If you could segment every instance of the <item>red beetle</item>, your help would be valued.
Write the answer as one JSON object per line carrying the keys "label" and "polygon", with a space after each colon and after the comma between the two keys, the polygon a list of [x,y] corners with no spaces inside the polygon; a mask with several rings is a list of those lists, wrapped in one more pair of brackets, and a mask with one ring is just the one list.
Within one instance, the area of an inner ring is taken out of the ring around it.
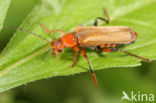
{"label": "red beetle", "polygon": [[72,68],[76,64],[77,56],[80,50],[82,55],[87,61],[94,81],[94,82],[97,88],[97,82],[96,77],[93,70],[88,58],[88,57],[85,52],[84,48],[91,47],[95,47],[99,50],[103,51],[104,52],[109,52],[120,51],[124,53],[126,53],[132,56],[140,59],[146,62],[150,62],[150,60],[146,58],[141,57],[124,50],[118,48],[115,46],[122,45],[127,45],[135,42],[135,41],[137,37],[137,33],[130,28],[126,26],[98,26],[98,20],[100,20],[104,21],[108,24],[110,20],[109,17],[108,13],[104,8],[104,12],[107,18],[107,19],[101,17],[97,17],[94,22],[93,26],[80,26],[75,28],[74,32],[68,33],[64,33],[64,31],[57,29],[52,31],[47,29],[42,23],[40,24],[42,28],[46,33],[50,34],[58,31],[61,33],[62,37],[59,38],[53,42],[51,42],[43,37],[39,35],[29,31],[22,28],[17,28],[17,29],[26,31],[35,35],[48,42],[51,47],[50,51],[55,55],[59,55],[65,48],[72,48],[75,52],[74,58],[73,59],[73,63],[71,66]]}

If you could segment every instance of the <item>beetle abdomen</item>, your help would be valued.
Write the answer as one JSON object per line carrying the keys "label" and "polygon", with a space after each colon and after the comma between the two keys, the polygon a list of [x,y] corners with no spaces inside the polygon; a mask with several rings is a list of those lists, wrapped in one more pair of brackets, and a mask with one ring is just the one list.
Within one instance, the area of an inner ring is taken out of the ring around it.
{"label": "beetle abdomen", "polygon": [[80,45],[83,46],[94,46],[104,44],[129,44],[135,41],[136,39],[137,34],[131,29],[129,27],[123,26],[103,26],[105,27],[100,26],[96,27],[94,26],[82,27],[84,26],[75,28],[75,32],[77,35],[79,40],[78,40]]}

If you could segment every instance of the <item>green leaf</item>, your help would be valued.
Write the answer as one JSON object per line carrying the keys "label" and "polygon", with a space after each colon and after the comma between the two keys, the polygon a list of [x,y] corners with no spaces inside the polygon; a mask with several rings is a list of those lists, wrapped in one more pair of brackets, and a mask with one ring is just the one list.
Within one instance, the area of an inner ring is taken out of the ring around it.
{"label": "green leaf", "polygon": [[[153,60],[156,59],[155,49],[156,42],[155,38],[156,26],[155,28],[156,21],[155,14],[156,4],[155,0],[110,0],[51,0],[41,0],[36,6],[33,10],[28,16],[22,24],[21,27],[25,28],[51,40],[53,40],[45,33],[44,33],[39,24],[41,22],[45,24],[49,29],[61,29],[67,32],[71,32],[76,27],[80,24],[86,25],[92,25],[95,18],[99,16],[103,16],[103,7],[107,8],[110,15],[111,21],[111,25],[125,25],[130,27],[134,29],[139,35],[137,41],[133,44],[126,46],[124,49],[141,56],[149,58]],[[51,47],[43,40],[31,34],[21,31],[17,31],[14,36],[0,56],[0,92],[4,91],[17,86],[33,81],[46,78],[59,76],[70,75],[77,73],[84,72],[89,70],[87,63],[84,58],[80,54],[79,56],[77,64],[73,69],[68,67],[72,64],[74,52],[70,48],[66,49],[62,54],[60,54],[58,62],[56,62],[56,57],[52,56],[47,56],[43,61],[42,59],[43,53]],[[102,53],[104,54],[100,55],[93,50],[87,50],[87,54],[92,65],[94,70],[98,70],[106,68],[115,67],[128,67],[137,66],[141,65],[140,60],[137,59],[119,52],[108,54]]]}
{"label": "green leaf", "polygon": [[8,10],[11,0],[0,0],[0,13],[1,11],[0,18],[0,31],[3,27],[3,24]]}
{"label": "green leaf", "polygon": [[[9,7],[8,12],[6,8],[8,7],[5,4],[3,9],[2,8],[0,8],[1,13],[3,11],[1,10],[6,11],[7,11],[7,15],[6,16],[4,24],[3,22],[3,27],[15,25],[17,26],[21,24],[21,23],[27,15],[28,13],[32,11],[32,9],[38,0],[12,0]],[[13,32],[14,34],[16,30],[14,29],[7,29],[7,30],[4,28],[3,28],[0,33],[0,52],[2,51],[9,41],[10,39],[13,35]],[[7,2],[11,0],[9,0],[5,0],[3,4],[5,3],[9,3]],[[2,4],[1,2],[0,4]]]}

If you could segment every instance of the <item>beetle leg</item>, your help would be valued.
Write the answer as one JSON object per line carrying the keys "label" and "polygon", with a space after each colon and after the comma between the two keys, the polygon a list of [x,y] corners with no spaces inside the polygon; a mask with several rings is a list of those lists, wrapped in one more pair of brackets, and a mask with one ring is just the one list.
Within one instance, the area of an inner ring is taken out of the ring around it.
{"label": "beetle leg", "polygon": [[45,31],[43,32],[47,32],[45,33],[50,34],[50,29],[49,31],[43,23],[40,23],[41,28]]}
{"label": "beetle leg", "polygon": [[113,52],[113,48],[118,45],[114,44],[102,44],[104,45],[97,46],[97,49],[104,51],[102,52],[107,52],[108,53]]}
{"label": "beetle leg", "polygon": [[141,57],[137,55],[124,50],[116,48],[113,48],[115,52],[116,51],[120,51],[127,54],[137,58],[142,60],[146,62],[151,62],[151,60],[147,58]]}
{"label": "beetle leg", "polygon": [[74,52],[75,50],[75,54],[73,60],[73,65],[72,63],[71,67],[74,67],[76,63],[78,52],[79,54],[79,48],[75,46],[76,47],[73,47]]}
{"label": "beetle leg", "polygon": [[103,53],[104,52],[109,52],[107,53],[118,51],[120,51],[127,54],[142,60],[146,62],[151,62],[151,60],[147,58],[141,57],[135,54],[129,52],[122,49],[114,48],[102,48]]}
{"label": "beetle leg", "polygon": [[107,19],[101,17],[97,17],[95,20],[93,25],[96,26],[98,26],[98,20],[101,20],[107,23],[108,25],[110,21],[109,15],[106,9],[104,7],[104,14],[105,14]]}
{"label": "beetle leg", "polygon": [[98,20],[102,20],[106,22],[108,25],[108,21],[104,18],[100,17],[97,17],[94,22],[93,26],[98,26]]}
{"label": "beetle leg", "polygon": [[53,49],[49,49],[43,54],[42,59],[43,61],[45,57],[45,56]]}
{"label": "beetle leg", "polygon": [[63,37],[64,34],[65,35],[64,31],[60,30],[61,29],[50,30],[47,28],[46,27],[43,23],[40,23],[41,28],[45,31],[43,32],[47,32],[45,33],[50,34],[54,32],[59,31]]}
{"label": "beetle leg", "polygon": [[83,57],[87,60],[91,73],[94,81],[95,86],[97,87],[97,82],[95,74],[89,61],[88,57],[85,52],[84,49],[81,49],[81,53]]}
{"label": "beetle leg", "polygon": [[107,53],[111,53],[112,52],[112,48],[102,48],[102,51]]}

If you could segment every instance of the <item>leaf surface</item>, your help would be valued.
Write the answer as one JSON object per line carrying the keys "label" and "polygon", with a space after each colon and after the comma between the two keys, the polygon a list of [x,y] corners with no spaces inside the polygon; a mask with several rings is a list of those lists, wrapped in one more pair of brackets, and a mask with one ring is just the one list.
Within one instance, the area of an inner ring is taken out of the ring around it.
{"label": "leaf surface", "polygon": [[[110,15],[111,21],[110,25],[114,26],[119,25],[128,26],[135,30],[139,34],[137,41],[133,44],[126,46],[124,49],[141,56],[149,58],[153,60],[156,59],[155,47],[156,43],[156,34],[155,36],[156,29],[155,25],[156,23],[155,12],[156,8],[156,4],[155,0],[125,0],[127,1],[119,0],[41,0],[20,26],[24,28],[34,32],[52,41],[56,38],[57,34],[51,38],[45,33],[44,33],[39,24],[41,22],[45,24],[50,30],[57,29],[63,29],[66,33],[73,31],[74,27],[76,27],[80,24],[86,25],[92,25],[95,18],[99,16],[103,16],[102,7],[106,7]],[[74,52],[69,48],[64,51],[59,57],[58,63],[55,56],[47,56],[43,61],[42,58],[43,54],[50,48],[48,44],[43,40],[31,34],[21,31],[17,31],[5,49],[0,56],[0,92],[7,90],[12,88],[29,82],[46,78],[59,76],[70,75],[77,73],[84,72],[89,70],[87,63],[84,58],[80,54],[79,56],[77,64],[73,69],[68,67],[72,64]],[[141,65],[140,60],[137,59],[119,52],[108,54],[104,53],[100,55],[93,50],[87,50],[87,54],[92,65],[95,71],[97,70],[114,67],[130,67],[137,66]]]}
{"label": "leaf surface", "polygon": [[2,29],[4,21],[6,17],[7,12],[10,4],[11,0],[0,0],[0,13],[1,11],[0,18],[0,31]]}

